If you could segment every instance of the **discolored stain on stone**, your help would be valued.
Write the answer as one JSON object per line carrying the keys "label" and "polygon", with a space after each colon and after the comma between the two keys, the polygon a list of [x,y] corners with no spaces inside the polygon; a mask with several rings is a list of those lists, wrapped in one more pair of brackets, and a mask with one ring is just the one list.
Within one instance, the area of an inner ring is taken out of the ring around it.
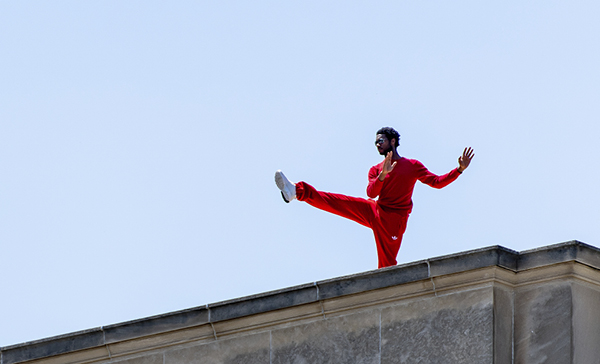
{"label": "discolored stain on stone", "polygon": [[593,288],[579,284],[572,284],[573,304],[573,363],[600,364],[600,332],[600,287]]}
{"label": "discolored stain on stone", "polygon": [[514,307],[513,292],[508,287],[493,287],[494,297],[494,363],[511,363],[513,354],[513,327]]}
{"label": "discolored stain on stone", "polygon": [[482,289],[477,291],[463,292],[441,297],[429,298],[385,309],[382,313],[382,363],[388,364],[395,363],[414,363],[427,364],[452,363],[471,364],[493,363],[493,302],[491,289]]}
{"label": "discolored stain on stone", "polygon": [[554,282],[532,287],[517,292],[515,302],[515,363],[540,364],[558,364],[571,363],[571,339],[572,335],[571,316],[571,307],[572,297],[570,284],[566,282]]}
{"label": "discolored stain on stone", "polygon": [[165,354],[165,360],[164,364],[269,364],[269,343],[270,337],[268,332],[259,334],[251,335],[229,339],[222,339],[205,344],[186,348],[168,351]]}
{"label": "discolored stain on stone", "polygon": [[379,364],[379,312],[371,311],[365,313],[340,317],[330,318],[309,324],[273,331],[272,348],[272,364],[319,364],[323,363],[340,364]]}
{"label": "discolored stain on stone", "polygon": [[119,364],[163,364],[163,355],[161,354],[156,354],[154,355],[149,355],[130,359],[118,361],[114,361],[110,363]]}

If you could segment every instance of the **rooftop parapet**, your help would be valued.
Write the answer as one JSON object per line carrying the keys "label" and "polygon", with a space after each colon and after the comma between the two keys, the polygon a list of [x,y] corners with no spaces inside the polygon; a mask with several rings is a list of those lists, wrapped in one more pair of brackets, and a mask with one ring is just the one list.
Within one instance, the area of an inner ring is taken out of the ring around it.
{"label": "rooftop parapet", "polygon": [[[434,279],[482,269],[496,267],[513,274],[547,266],[570,262],[576,262],[596,270],[600,270],[600,249],[577,241],[571,241],[526,251],[517,252],[498,245],[366,272],[287,288],[140,319],[67,334],[0,348],[0,364],[14,364],[28,362],[85,363],[112,359],[151,349],[163,348],[199,340],[216,340],[231,333],[254,329],[301,318],[313,317],[340,309],[334,302],[348,296],[365,294],[397,286],[424,283],[416,289],[419,293],[435,291]],[[243,320],[256,315],[262,315],[258,321],[253,319]]]}

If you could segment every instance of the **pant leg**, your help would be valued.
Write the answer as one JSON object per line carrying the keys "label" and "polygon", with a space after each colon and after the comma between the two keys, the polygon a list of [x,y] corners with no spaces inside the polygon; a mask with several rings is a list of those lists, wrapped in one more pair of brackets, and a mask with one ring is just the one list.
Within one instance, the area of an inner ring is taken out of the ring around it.
{"label": "pant leg", "polygon": [[371,228],[372,223],[375,218],[377,213],[376,208],[376,202],[372,200],[319,191],[312,186],[305,182],[298,182],[296,185],[296,198],[300,201],[304,201],[312,206],[320,209],[349,219],[367,227]]}
{"label": "pant leg", "polygon": [[378,268],[382,268],[398,264],[396,258],[399,251],[403,235],[406,229],[408,217],[408,214],[387,213],[378,209],[378,218],[372,227],[374,234],[377,248],[378,262]]}
{"label": "pant leg", "polygon": [[374,200],[370,200],[331,193],[318,191],[306,182],[298,182],[296,185],[296,198],[300,201],[304,201],[313,206],[322,210],[347,218],[372,229],[374,233],[376,243],[378,260],[378,268],[382,268],[398,264],[396,259],[406,227],[408,217],[408,213],[394,213],[382,211]]}

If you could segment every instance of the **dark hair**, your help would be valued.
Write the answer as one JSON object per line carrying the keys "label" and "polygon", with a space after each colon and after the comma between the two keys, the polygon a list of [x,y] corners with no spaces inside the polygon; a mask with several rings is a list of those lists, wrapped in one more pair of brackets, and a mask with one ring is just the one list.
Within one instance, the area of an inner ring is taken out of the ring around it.
{"label": "dark hair", "polygon": [[396,148],[399,144],[400,138],[400,134],[394,129],[391,127],[383,127],[377,131],[376,134],[380,134],[385,135],[387,139],[391,142],[392,139],[396,139]]}

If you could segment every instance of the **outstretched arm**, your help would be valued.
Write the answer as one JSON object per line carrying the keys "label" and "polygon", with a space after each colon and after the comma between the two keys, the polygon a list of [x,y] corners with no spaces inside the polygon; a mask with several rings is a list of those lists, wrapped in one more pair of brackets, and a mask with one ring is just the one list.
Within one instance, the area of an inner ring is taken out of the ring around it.
{"label": "outstretched arm", "polygon": [[463,154],[458,158],[459,167],[444,175],[438,176],[428,171],[425,167],[421,165],[421,169],[418,179],[423,183],[435,188],[442,188],[446,186],[458,178],[458,177],[469,165],[474,155],[473,149],[470,147],[464,149]]}
{"label": "outstretched arm", "polygon": [[458,159],[459,166],[458,168],[458,172],[462,173],[469,165],[471,161],[474,156],[474,152],[472,148],[470,147],[464,149],[463,154]]}

